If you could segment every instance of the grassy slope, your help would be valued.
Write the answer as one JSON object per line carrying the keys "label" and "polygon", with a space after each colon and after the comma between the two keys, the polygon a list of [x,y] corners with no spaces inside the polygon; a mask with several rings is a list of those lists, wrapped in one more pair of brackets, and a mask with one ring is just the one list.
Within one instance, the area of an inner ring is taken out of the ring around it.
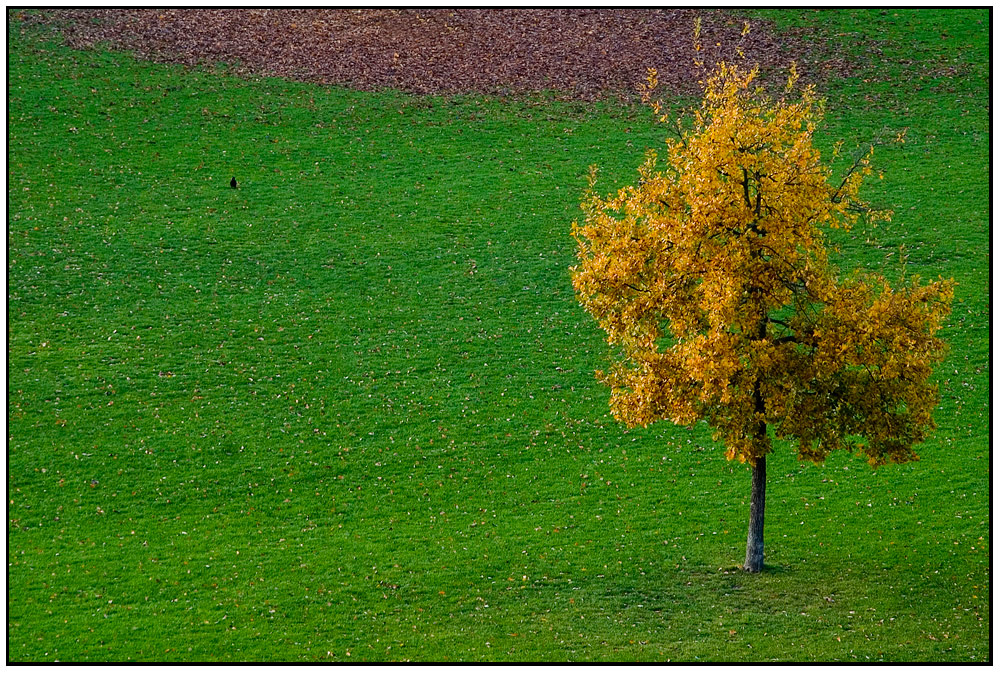
{"label": "grassy slope", "polygon": [[[767,531],[769,572],[755,578],[733,570],[742,558],[749,479],[745,468],[727,463],[704,431],[661,426],[627,433],[606,415],[606,392],[591,377],[604,354],[601,335],[574,303],[566,269],[574,261],[570,227],[588,164],[599,163],[608,190],[631,178],[644,150],[663,138],[645,111],[533,101],[511,102],[356,94],[270,80],[249,81],[134,62],[120,55],[72,52],[14,30],[9,37],[8,412],[9,660],[589,659],[982,660],[988,657],[988,159],[985,11],[933,15],[905,12],[903,26],[875,16],[790,17],[830,31],[919,36],[925,63],[956,60],[964,76],[909,81],[914,66],[891,65],[887,81],[850,81],[832,94],[827,137],[863,140],[883,126],[910,126],[907,145],[883,150],[889,174],[873,196],[897,208],[894,224],[842,240],[844,266],[884,266],[905,242],[911,272],[959,280],[938,430],[917,463],[874,471],[848,455],[820,467],[801,465],[784,449],[771,460]],[[944,20],[953,41],[936,37]]]}

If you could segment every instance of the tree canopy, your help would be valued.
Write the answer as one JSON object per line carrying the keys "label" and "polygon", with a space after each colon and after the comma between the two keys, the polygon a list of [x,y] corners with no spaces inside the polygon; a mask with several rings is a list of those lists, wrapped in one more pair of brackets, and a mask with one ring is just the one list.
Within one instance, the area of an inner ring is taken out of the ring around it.
{"label": "tree canopy", "polygon": [[[826,229],[852,227],[860,217],[888,221],[892,213],[873,210],[858,196],[865,179],[872,174],[873,144],[837,179],[813,142],[824,105],[810,86],[798,87],[793,67],[784,96],[773,100],[756,82],[759,71],[722,63],[706,81],[703,99],[688,128],[667,139],[665,156],[649,150],[636,183],[604,198],[597,193],[595,168],[583,203],[584,221],[572,224],[580,262],[572,268],[572,281],[580,303],[600,324],[614,348],[613,365],[598,376],[611,387],[611,408],[616,418],[633,427],[667,419],[684,426],[705,419],[725,445],[727,458],[754,463],[772,450],[772,437],[795,442],[800,458],[820,462],[837,449],[860,450],[873,466],[916,459],[913,446],[929,436],[938,395],[930,373],[945,353],[945,344],[935,336],[951,306],[953,281],[904,278],[894,289],[883,276],[855,271],[841,275],[828,260]],[[656,87],[656,72],[651,70],[646,95]]]}

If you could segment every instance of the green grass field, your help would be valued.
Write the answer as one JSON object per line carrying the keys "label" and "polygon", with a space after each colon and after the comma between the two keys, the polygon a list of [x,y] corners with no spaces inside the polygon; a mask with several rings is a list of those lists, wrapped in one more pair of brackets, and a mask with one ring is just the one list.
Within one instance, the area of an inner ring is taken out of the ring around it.
{"label": "green grass field", "polygon": [[8,18],[8,661],[522,661],[985,661],[990,658],[989,413],[989,9],[769,12],[781,28],[809,27],[836,50],[878,44],[860,76],[825,85],[830,103],[821,147],[908,127],[906,144],[883,148],[878,157],[887,174],[867,195],[897,212],[893,223],[836,237],[841,268],[872,267],[896,277],[901,254],[910,274],[957,279],[954,313],[944,335],[953,348],[938,374],[942,397],[935,436],[918,448],[921,461],[873,471],[858,457],[840,454],[823,466],[799,463],[786,445],[769,460],[765,574],[741,573],[751,481],[748,467],[727,462],[705,427],[626,430],[607,413],[608,392],[592,376],[607,360],[602,333],[575,301],[567,272],[576,252],[570,234],[590,164],[598,164],[606,192],[632,180],[646,148],[660,146],[666,133],[642,107],[561,102],[547,95],[510,100],[371,94],[134,61],[122,53],[70,51],[38,29],[25,33]]}

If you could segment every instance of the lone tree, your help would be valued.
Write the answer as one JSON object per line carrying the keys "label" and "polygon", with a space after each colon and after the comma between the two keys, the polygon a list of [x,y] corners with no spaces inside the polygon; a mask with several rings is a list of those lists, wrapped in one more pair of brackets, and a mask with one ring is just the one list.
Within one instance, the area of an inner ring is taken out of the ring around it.
{"label": "lone tree", "polygon": [[[615,354],[612,368],[597,375],[612,388],[610,404],[614,417],[632,427],[666,419],[685,426],[704,419],[726,447],[726,456],[752,465],[750,516],[744,569],[762,571],[766,464],[774,438],[796,442],[799,458],[821,462],[837,448],[861,452],[872,466],[916,460],[913,445],[928,437],[938,396],[930,368],[944,356],[945,344],[934,336],[951,307],[953,280],[921,284],[916,277],[905,279],[894,290],[882,276],[858,272],[841,275],[828,263],[824,228],[849,228],[860,217],[888,220],[889,213],[873,211],[857,196],[864,178],[871,173],[872,146],[837,180],[812,143],[824,107],[809,86],[796,90],[794,67],[784,97],[774,100],[755,85],[756,70],[721,64],[706,81],[701,105],[693,111],[692,128],[668,139],[665,166],[651,150],[639,170],[639,183],[604,199],[595,193],[596,168],[583,204],[585,222],[572,224],[580,262],[570,270],[578,299],[606,332]],[[645,96],[657,85],[652,69]]]}

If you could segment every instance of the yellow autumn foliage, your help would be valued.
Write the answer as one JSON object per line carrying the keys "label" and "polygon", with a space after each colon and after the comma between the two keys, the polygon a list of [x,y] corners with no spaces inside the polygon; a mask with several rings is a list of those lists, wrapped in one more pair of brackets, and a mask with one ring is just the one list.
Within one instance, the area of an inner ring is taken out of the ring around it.
{"label": "yellow autumn foliage", "polygon": [[[882,277],[858,274],[839,279],[829,266],[824,233],[827,228],[850,228],[860,215],[887,220],[890,214],[873,212],[858,196],[864,180],[871,172],[871,151],[860,155],[846,174],[836,179],[812,142],[824,105],[809,85],[798,89],[794,69],[783,99],[772,100],[756,84],[757,70],[723,64],[706,80],[703,101],[693,114],[692,128],[667,141],[665,156],[651,150],[640,167],[638,182],[604,198],[596,192],[596,169],[583,202],[584,219],[572,225],[580,262],[571,271],[578,300],[604,330],[618,358],[609,371],[598,373],[611,388],[611,408],[616,418],[632,426],[668,419],[682,425],[705,419],[725,443],[728,458],[752,462],[771,451],[770,436],[796,441],[802,459],[821,461],[835,449],[860,449],[872,465],[916,459],[912,448],[934,428],[931,413],[939,397],[930,379],[931,367],[942,359],[946,345],[934,336],[950,308],[954,282],[941,280],[923,285],[914,277],[895,290]],[[650,92],[656,87],[656,71],[651,71],[642,95],[664,119]]]}

